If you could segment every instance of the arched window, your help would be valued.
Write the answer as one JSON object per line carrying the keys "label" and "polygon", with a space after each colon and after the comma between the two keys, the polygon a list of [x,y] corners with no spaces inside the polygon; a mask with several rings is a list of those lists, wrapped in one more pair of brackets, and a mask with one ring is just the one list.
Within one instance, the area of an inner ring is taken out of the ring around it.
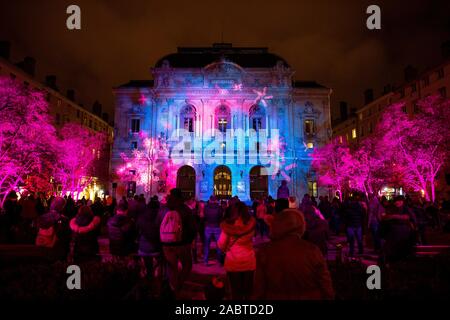
{"label": "arched window", "polygon": [[215,109],[216,129],[217,129],[223,133],[225,133],[227,129],[231,128],[231,114],[230,110],[227,106],[223,105],[220,106]]}
{"label": "arched window", "polygon": [[183,128],[189,132],[194,132],[195,128],[195,125],[196,111],[195,107],[191,105],[188,105],[184,107],[183,108],[180,115],[181,124],[182,128]]}
{"label": "arched window", "polygon": [[266,129],[266,116],[264,107],[263,107],[259,105],[254,105],[250,108],[249,113],[250,123],[250,127],[256,131],[258,131],[262,129]]}

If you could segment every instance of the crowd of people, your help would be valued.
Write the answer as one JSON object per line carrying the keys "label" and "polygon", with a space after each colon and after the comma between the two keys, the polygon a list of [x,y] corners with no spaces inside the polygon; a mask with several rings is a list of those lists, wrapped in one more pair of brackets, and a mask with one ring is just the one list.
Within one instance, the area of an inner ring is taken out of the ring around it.
{"label": "crowd of people", "polygon": [[[41,195],[23,194],[19,201],[16,192],[11,192],[5,201],[0,219],[0,243],[32,243],[37,246],[49,248],[58,259],[79,263],[100,260],[98,237],[103,236],[109,238],[109,252],[113,259],[139,259],[145,268],[144,277],[150,281],[155,281],[157,274],[176,298],[191,272],[193,264],[201,262],[208,268],[213,255],[226,272],[232,298],[237,300],[254,299],[332,299],[334,295],[332,283],[326,260],[331,233],[339,235],[345,232],[349,248],[348,253],[350,257],[364,253],[365,245],[363,234],[371,235],[373,251],[379,253],[383,262],[392,262],[409,256],[415,244],[427,244],[426,227],[440,228],[438,209],[433,204],[425,203],[417,196],[408,197],[396,196],[393,201],[355,192],[350,194],[341,201],[339,193],[331,201],[327,196],[319,197],[318,201],[307,193],[300,202],[293,196],[289,196],[289,190],[284,182],[279,188],[277,198],[263,197],[256,199],[250,207],[235,196],[225,201],[212,196],[208,201],[198,201],[194,198],[185,199],[180,189],[172,189],[168,195],[160,200],[156,195],[147,202],[143,194],[130,198],[122,197],[118,202],[110,196],[104,199],[97,198],[93,201],[82,199],[75,201],[70,196],[45,198]],[[260,237],[264,243],[255,250],[254,241]],[[216,245],[212,255],[211,247],[214,240]]]}

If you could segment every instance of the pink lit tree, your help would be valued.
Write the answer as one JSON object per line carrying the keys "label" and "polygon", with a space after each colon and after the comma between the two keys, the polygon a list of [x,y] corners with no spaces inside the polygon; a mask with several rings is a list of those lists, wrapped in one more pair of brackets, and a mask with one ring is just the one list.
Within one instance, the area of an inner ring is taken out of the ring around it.
{"label": "pink lit tree", "polygon": [[351,175],[355,189],[368,193],[375,193],[382,188],[385,183],[392,175],[392,171],[389,166],[389,163],[385,156],[384,150],[385,146],[380,139],[379,133],[375,133],[363,139],[362,140],[359,145],[352,153],[353,160],[352,162]]}
{"label": "pink lit tree", "polygon": [[354,169],[353,158],[349,148],[347,144],[343,144],[333,141],[320,148],[315,149],[311,155],[312,159],[312,167],[317,173],[319,177],[318,185],[325,186],[332,186],[338,190],[342,191],[344,188],[348,188],[352,178],[351,174]]}
{"label": "pink lit tree", "polygon": [[37,176],[46,176],[45,172],[50,172],[50,164],[54,162],[55,156],[56,135],[48,111],[48,106],[41,92],[30,89],[26,86],[11,79],[4,77],[0,79],[0,192],[0,205],[4,202],[6,194],[13,190],[17,190],[18,185],[24,182],[26,177]]}
{"label": "pink lit tree", "polygon": [[60,138],[57,143],[58,151],[58,160],[55,166],[55,179],[62,187],[63,194],[68,193],[81,192],[92,183],[93,178],[96,177],[96,161],[99,160],[99,153],[103,151],[106,140],[106,135],[102,133],[96,132],[80,125],[75,123],[67,123],[59,132]]}
{"label": "pink lit tree", "polygon": [[450,118],[450,101],[436,96],[432,96],[419,101],[414,115],[405,114],[403,104],[397,104],[390,106],[383,116],[377,130],[383,133],[382,142],[385,157],[390,160],[394,174],[401,177],[405,186],[416,191],[423,190],[426,199],[435,201],[435,186],[437,176],[450,155],[450,127],[448,122]]}

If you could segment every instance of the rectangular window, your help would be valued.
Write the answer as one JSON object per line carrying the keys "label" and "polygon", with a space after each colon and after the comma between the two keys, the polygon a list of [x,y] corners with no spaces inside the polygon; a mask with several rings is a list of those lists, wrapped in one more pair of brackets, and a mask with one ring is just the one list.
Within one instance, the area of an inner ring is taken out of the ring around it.
{"label": "rectangular window", "polygon": [[140,130],[140,119],[132,119],[131,122],[131,132],[134,133],[138,133]]}
{"label": "rectangular window", "polygon": [[259,131],[262,127],[262,122],[261,118],[253,118],[252,121],[253,128],[255,131]]}
{"label": "rectangular window", "polygon": [[441,69],[440,69],[437,71],[438,75],[438,79],[440,79],[444,77],[444,71],[442,67]]}
{"label": "rectangular window", "polygon": [[417,87],[415,82],[413,85],[412,83],[411,90],[413,93],[417,91]]}
{"label": "rectangular window", "polygon": [[59,113],[57,113],[56,116],[56,125],[60,125],[61,118]]}
{"label": "rectangular window", "polygon": [[343,142],[343,136],[339,136],[339,143],[342,144]]}
{"label": "rectangular window", "polygon": [[352,139],[356,139],[357,135],[357,133],[356,128],[353,128],[351,134],[352,132]]}
{"label": "rectangular window", "polygon": [[315,133],[315,124],[314,120],[310,119],[304,121],[304,131],[305,135],[314,135]]}
{"label": "rectangular window", "polygon": [[405,104],[402,108],[402,112],[407,113],[407,109]]}
{"label": "rectangular window", "polygon": [[77,118],[80,118],[80,110],[77,110]]}
{"label": "rectangular window", "polygon": [[429,76],[425,76],[423,79],[423,86],[425,87],[429,85]]}
{"label": "rectangular window", "polygon": [[370,121],[369,126],[369,133],[370,135],[373,131],[372,121],[371,123]]}
{"label": "rectangular window", "polygon": [[131,149],[133,150],[137,149],[137,141],[133,141],[132,143],[131,141]]}
{"label": "rectangular window", "polygon": [[447,97],[446,92],[446,87],[442,87],[438,89],[439,93],[442,98],[446,98]]}
{"label": "rectangular window", "polygon": [[310,195],[316,197],[318,196],[317,183],[316,181],[308,181],[308,190]]}
{"label": "rectangular window", "polygon": [[218,130],[222,132],[223,133],[227,132],[226,131],[228,122],[226,118],[220,118],[218,122]]}
{"label": "rectangular window", "polygon": [[193,118],[184,118],[184,129],[188,131],[189,132],[194,132]]}

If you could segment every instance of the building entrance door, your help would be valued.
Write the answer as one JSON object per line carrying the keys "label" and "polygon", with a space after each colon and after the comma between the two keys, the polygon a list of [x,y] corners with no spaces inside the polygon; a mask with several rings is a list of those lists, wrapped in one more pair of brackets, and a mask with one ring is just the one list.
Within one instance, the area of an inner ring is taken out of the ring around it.
{"label": "building entrance door", "polygon": [[223,199],[230,198],[232,194],[232,186],[231,173],[230,169],[226,166],[221,165],[221,166],[216,167],[214,171],[214,195],[220,199]]}

